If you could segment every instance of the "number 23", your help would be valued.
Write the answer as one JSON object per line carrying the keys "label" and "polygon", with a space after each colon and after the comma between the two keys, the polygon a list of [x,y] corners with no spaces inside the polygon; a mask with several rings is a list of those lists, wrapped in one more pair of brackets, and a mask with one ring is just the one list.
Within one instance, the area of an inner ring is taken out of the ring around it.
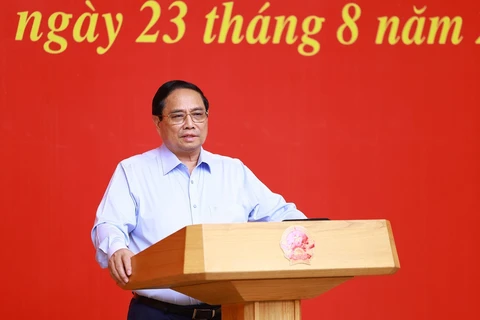
{"label": "number 23", "polygon": [[[160,17],[161,13],[161,8],[158,2],[153,0],[147,0],[142,6],[140,10],[143,11],[147,7],[151,8],[152,12],[152,16],[148,24],[141,34],[140,34],[136,40],[136,42],[140,42],[144,43],[151,42],[149,43],[156,42],[159,34],[159,31],[153,34],[147,34],[150,30],[157,22]],[[174,18],[169,21],[173,22],[177,28],[177,35],[175,39],[173,39],[167,34],[163,35],[163,41],[170,44],[178,42],[184,35],[186,28],[185,23],[183,19],[187,12],[187,7],[184,1],[175,1],[169,6],[169,10],[173,7],[177,7],[179,11],[178,15]]]}

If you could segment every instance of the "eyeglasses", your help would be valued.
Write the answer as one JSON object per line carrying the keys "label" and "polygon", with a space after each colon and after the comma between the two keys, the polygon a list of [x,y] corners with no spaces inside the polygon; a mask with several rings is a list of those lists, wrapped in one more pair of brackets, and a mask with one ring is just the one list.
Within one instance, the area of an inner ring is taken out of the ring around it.
{"label": "eyeglasses", "polygon": [[183,124],[186,120],[186,118],[189,114],[194,123],[201,123],[205,121],[207,119],[208,115],[208,111],[199,110],[197,111],[193,111],[192,113],[178,112],[171,113],[167,116],[169,123],[175,125],[179,124]]}

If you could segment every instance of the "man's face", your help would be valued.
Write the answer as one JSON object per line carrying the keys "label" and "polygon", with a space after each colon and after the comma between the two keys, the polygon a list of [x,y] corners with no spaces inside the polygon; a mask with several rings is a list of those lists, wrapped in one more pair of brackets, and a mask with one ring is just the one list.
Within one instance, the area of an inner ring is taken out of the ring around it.
{"label": "man's face", "polygon": [[156,116],[154,119],[158,132],[166,146],[176,155],[185,155],[200,151],[200,148],[203,144],[207,136],[208,130],[208,117],[204,122],[200,123],[193,122],[192,116],[188,115],[182,123],[178,124],[173,124],[169,116],[178,117],[185,113],[190,114],[206,111],[201,95],[196,91],[189,89],[176,89],[165,99],[165,106],[163,110],[163,119],[161,122]]}

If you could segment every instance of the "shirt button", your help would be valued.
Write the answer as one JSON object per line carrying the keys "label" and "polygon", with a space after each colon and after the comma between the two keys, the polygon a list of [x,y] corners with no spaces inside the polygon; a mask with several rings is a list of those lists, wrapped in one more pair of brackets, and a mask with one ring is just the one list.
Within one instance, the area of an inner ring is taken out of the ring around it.
{"label": "shirt button", "polygon": [[196,206],[194,203],[193,208],[197,208],[197,204]]}
{"label": "shirt button", "polygon": [[194,184],[194,182],[195,181],[191,180],[191,184]]}

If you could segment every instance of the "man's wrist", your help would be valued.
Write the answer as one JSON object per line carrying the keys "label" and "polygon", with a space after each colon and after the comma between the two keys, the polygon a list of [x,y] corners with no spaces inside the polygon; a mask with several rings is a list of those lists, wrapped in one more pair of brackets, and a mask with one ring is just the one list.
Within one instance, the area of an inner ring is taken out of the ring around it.
{"label": "man's wrist", "polygon": [[118,241],[113,242],[108,249],[108,250],[107,254],[109,259],[115,252],[121,249],[128,249],[126,245],[121,241],[118,240]]}

